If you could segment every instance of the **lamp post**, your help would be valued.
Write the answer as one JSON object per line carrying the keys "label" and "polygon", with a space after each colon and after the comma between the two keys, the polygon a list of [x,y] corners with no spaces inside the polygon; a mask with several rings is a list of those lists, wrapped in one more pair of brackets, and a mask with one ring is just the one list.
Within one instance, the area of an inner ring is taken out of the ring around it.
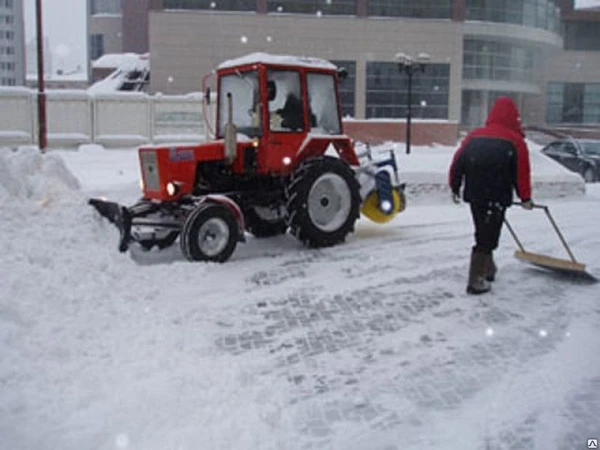
{"label": "lamp post", "polygon": [[38,142],[40,150],[43,154],[45,152],[47,145],[47,127],[46,104],[46,99],[44,79],[43,33],[42,20],[42,9],[41,0],[36,0],[36,27],[37,49],[38,104]]}
{"label": "lamp post", "polygon": [[400,73],[405,72],[408,78],[407,95],[406,137],[406,154],[410,154],[411,136],[411,123],[412,89],[412,78],[415,73],[425,71],[426,63],[430,60],[430,56],[425,53],[419,53],[416,60],[404,53],[397,53],[395,57]]}

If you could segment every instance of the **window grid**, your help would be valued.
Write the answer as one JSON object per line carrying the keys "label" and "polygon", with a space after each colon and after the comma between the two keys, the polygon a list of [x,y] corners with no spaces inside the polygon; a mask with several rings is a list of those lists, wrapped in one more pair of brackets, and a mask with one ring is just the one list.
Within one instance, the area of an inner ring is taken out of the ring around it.
{"label": "window grid", "polygon": [[[403,118],[407,116],[408,94],[408,75],[400,72],[396,63],[386,62],[368,62],[367,67],[366,118]],[[450,69],[450,64],[427,64],[426,68],[424,73],[416,73],[412,80],[412,102],[411,113],[414,118],[448,118],[449,85]]]}
{"label": "window grid", "polygon": [[325,15],[356,15],[356,0],[272,0],[267,0],[267,8],[268,12],[279,13],[293,13],[316,14],[321,13]]}
{"label": "window grid", "polygon": [[339,83],[339,92],[342,109],[342,117],[355,117],[355,101],[356,79],[356,61],[340,60],[332,60],[331,62],[337,66],[345,68],[347,71],[347,78]]}
{"label": "window grid", "polygon": [[452,18],[452,9],[451,0],[369,0],[367,4],[367,14],[371,16],[428,18]]}
{"label": "window grid", "polygon": [[600,124],[600,83],[566,83],[552,82],[547,84],[546,97],[546,121],[551,124],[556,123],[571,123]]}
{"label": "window grid", "polygon": [[553,32],[560,33],[560,11],[557,0],[466,0],[466,20],[476,20],[503,23],[510,23],[548,30]]}
{"label": "window grid", "polygon": [[164,0],[164,5],[162,6],[166,9],[212,10],[231,11],[256,11],[257,7],[257,0]]}
{"label": "window grid", "polygon": [[480,79],[514,81],[531,82],[536,82],[536,54],[535,50],[509,43],[472,39],[464,39],[463,79]]}

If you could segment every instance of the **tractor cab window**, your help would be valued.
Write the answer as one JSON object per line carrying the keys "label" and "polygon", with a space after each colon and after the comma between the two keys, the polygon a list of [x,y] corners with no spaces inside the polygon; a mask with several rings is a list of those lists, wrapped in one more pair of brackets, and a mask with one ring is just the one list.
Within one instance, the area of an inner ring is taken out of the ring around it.
{"label": "tractor cab window", "polygon": [[229,120],[229,112],[227,94],[231,92],[232,102],[232,121],[236,126],[238,133],[251,137],[260,136],[262,133],[258,73],[255,71],[249,71],[223,76],[220,81],[219,104],[219,136],[224,136],[224,129]]}
{"label": "tractor cab window", "polygon": [[336,80],[333,75],[327,74],[309,73],[307,77],[309,107],[311,132],[317,134],[336,135],[341,134],[340,120],[337,100],[336,95]]}
{"label": "tractor cab window", "polygon": [[267,78],[269,97],[269,110],[270,130],[278,132],[295,132],[304,130],[304,110],[301,90],[300,75],[297,71],[269,70],[267,74]]}

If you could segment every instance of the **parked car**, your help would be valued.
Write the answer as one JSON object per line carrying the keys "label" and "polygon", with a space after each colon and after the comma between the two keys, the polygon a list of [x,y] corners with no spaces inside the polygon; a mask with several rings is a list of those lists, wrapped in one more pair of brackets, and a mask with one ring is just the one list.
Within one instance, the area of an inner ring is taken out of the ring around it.
{"label": "parked car", "polygon": [[600,181],[600,140],[584,139],[562,139],[550,143],[541,150],[542,153],[555,160],[571,171],[579,173],[583,177],[586,182],[591,182]]}

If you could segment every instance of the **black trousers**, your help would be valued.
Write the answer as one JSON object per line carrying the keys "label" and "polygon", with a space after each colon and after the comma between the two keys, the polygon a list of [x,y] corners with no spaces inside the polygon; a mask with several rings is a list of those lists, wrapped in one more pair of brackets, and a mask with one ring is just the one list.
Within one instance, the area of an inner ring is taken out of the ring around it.
{"label": "black trousers", "polygon": [[489,254],[498,247],[499,240],[504,220],[506,209],[504,206],[497,204],[475,204],[471,203],[471,210],[475,231],[475,245],[473,250],[478,253]]}

